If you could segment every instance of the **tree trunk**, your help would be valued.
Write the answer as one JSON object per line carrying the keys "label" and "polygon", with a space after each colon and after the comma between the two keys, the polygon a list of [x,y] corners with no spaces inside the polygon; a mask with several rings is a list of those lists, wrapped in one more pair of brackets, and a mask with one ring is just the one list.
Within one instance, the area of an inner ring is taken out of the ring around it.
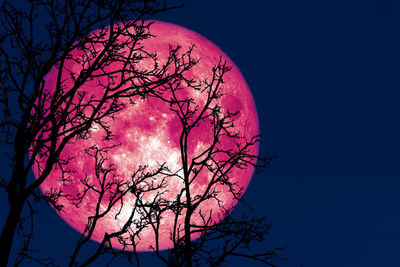
{"label": "tree trunk", "polygon": [[184,253],[185,263],[185,267],[192,267],[192,247],[190,231],[190,223],[191,211],[187,212],[185,220],[185,243]]}
{"label": "tree trunk", "polygon": [[24,201],[22,197],[20,199],[14,200],[12,204],[5,224],[0,237],[0,243],[2,247],[0,255],[0,266],[6,267],[8,263],[11,250],[16,229],[19,222],[21,213],[24,205]]}

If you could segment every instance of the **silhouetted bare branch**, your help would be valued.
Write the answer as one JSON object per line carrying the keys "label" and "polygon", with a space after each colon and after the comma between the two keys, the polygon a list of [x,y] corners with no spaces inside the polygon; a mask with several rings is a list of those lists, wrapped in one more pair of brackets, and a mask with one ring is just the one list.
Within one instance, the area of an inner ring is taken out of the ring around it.
{"label": "silhouetted bare branch", "polygon": [[[69,266],[86,266],[92,263],[103,254],[110,252],[116,256],[120,254],[127,254],[124,248],[135,247],[135,240],[143,229],[147,227],[149,223],[139,216],[139,219],[134,219],[137,215],[141,213],[144,207],[143,201],[140,196],[147,192],[164,190],[166,186],[165,178],[158,182],[147,183],[149,179],[168,171],[164,165],[160,165],[155,171],[148,171],[146,166],[140,166],[134,173],[130,179],[121,179],[115,175],[115,167],[111,164],[109,164],[106,155],[109,149],[116,146],[100,148],[96,145],[86,149],[86,153],[94,159],[94,167],[95,179],[89,179],[86,177],[81,181],[85,188],[75,196],[69,196],[70,201],[76,206],[80,205],[88,192],[95,192],[97,198],[93,199],[96,203],[96,207],[92,216],[88,217],[88,221],[85,229],[71,257]],[[82,248],[91,238],[96,228],[98,221],[110,212],[114,207],[119,207],[119,211],[115,215],[115,220],[119,219],[120,212],[124,204],[123,200],[125,195],[133,193],[138,196],[135,204],[131,208],[129,218],[124,223],[123,227],[118,231],[111,233],[105,233],[102,241],[93,255],[82,262],[78,263],[77,257]],[[111,238],[118,238],[118,240],[123,246],[122,250],[114,250],[111,243]],[[159,207],[153,203],[159,198],[156,197],[153,201],[152,205],[146,205],[146,207]],[[125,236],[129,231],[130,235]]]}

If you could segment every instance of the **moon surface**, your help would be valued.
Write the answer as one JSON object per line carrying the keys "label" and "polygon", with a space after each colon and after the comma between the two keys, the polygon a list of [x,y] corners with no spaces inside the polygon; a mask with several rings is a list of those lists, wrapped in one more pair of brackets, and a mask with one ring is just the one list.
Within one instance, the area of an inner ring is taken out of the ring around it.
{"label": "moon surface", "polygon": [[[137,97],[134,105],[128,105],[107,121],[114,136],[111,140],[105,140],[106,131],[98,125],[93,125],[88,139],[77,139],[66,145],[61,155],[62,159],[71,158],[67,168],[75,171],[70,174],[69,181],[64,183],[59,181],[62,173],[59,167],[55,166],[50,174],[40,187],[44,193],[60,189],[66,194],[73,196],[84,192],[85,186],[81,180],[96,181],[95,159],[86,153],[85,149],[95,146],[101,148],[114,146],[102,155],[107,158],[103,166],[114,167],[106,179],[130,180],[134,171],[141,166],[147,166],[148,171],[154,170],[162,163],[166,163],[171,172],[178,172],[182,167],[179,139],[182,129],[181,122],[168,103],[154,97],[144,99]],[[158,60],[163,61],[168,57],[169,47],[181,46],[182,53],[194,45],[192,56],[201,60],[188,74],[201,82],[212,77],[212,68],[217,65],[221,56],[233,69],[226,74],[221,89],[226,94],[218,101],[223,111],[238,112],[234,120],[235,130],[248,139],[259,134],[257,113],[252,95],[241,73],[232,60],[213,43],[197,33],[180,26],[165,22],[155,21],[150,28],[150,33],[155,36],[140,42],[147,52],[157,53]],[[94,190],[89,190],[78,207],[67,197],[59,200],[63,206],[62,210],[57,212],[69,225],[79,232],[83,233],[89,217],[94,215],[99,196]],[[134,208],[136,199],[133,194],[126,194],[123,198],[123,205],[118,203],[103,217],[99,219],[92,237],[96,242],[101,242],[105,233],[111,233],[121,230]],[[205,214],[212,214],[213,221],[217,222],[223,218],[219,217],[222,208],[229,208],[237,203],[225,187],[216,187],[221,202],[221,207],[215,199],[206,200],[196,211],[192,218],[192,223],[203,224],[198,213],[200,209]],[[212,130],[210,124],[203,122],[189,136],[188,154],[190,158],[200,155],[208,147],[212,140]],[[171,233],[174,223],[174,214],[170,211],[164,214],[161,220],[159,240],[160,249],[172,248]],[[250,167],[243,169],[233,168],[230,177],[232,182],[245,189],[250,181],[254,170]],[[149,226],[140,233],[136,250],[141,251],[151,251],[155,243],[155,234]],[[167,180],[167,191],[162,197],[173,201],[183,187],[182,179],[170,176]],[[191,185],[192,197],[203,193],[212,174],[204,170]],[[206,101],[206,95],[185,86],[182,96],[191,97],[201,106]],[[102,91],[96,78],[86,83],[78,90],[96,95]],[[54,67],[46,78],[46,90],[53,91],[58,70]],[[222,136],[218,145],[221,149],[234,149],[236,144]],[[70,60],[65,63],[65,69],[77,72],[83,68],[76,61]],[[117,70],[122,68],[122,62],[112,62],[108,68]],[[113,238],[111,244],[116,248],[123,248],[117,239]],[[107,208],[107,197],[101,201],[100,211]],[[258,144],[250,148],[250,153],[258,154]],[[65,86],[72,86],[72,82],[66,73]],[[184,225],[184,213],[178,218],[178,224]],[[149,67],[145,60],[136,67],[141,68]],[[33,168],[36,176],[40,167],[38,162]],[[153,180],[162,179],[161,173]],[[78,55],[77,51],[72,51],[71,56]],[[123,238],[129,238],[129,234],[124,234]],[[134,233],[134,227],[127,233]],[[147,196],[150,200],[155,194]],[[192,235],[194,239],[200,235]]]}

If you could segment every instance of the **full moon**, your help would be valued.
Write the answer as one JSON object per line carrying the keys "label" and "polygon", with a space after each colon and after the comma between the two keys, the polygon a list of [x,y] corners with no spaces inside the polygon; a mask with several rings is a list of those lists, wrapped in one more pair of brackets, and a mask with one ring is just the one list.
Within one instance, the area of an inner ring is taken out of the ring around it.
{"label": "full moon", "polygon": [[[113,135],[111,139],[106,138],[106,131],[99,125],[93,124],[90,130],[89,138],[74,140],[66,145],[60,156],[61,159],[69,159],[68,169],[73,170],[69,175],[68,181],[61,183],[62,170],[57,165],[40,187],[43,193],[61,189],[63,193],[70,196],[59,200],[63,207],[58,213],[64,221],[80,233],[84,233],[89,217],[95,214],[99,194],[93,190],[88,190],[79,205],[70,198],[84,193],[86,187],[82,181],[96,181],[95,158],[87,153],[91,147],[106,148],[104,165],[113,168],[106,179],[132,180],[132,174],[142,166],[146,166],[148,172],[155,170],[164,162],[171,172],[178,175],[182,170],[182,160],[179,140],[182,130],[182,125],[177,115],[172,111],[169,104],[156,97],[143,98],[138,96],[132,105],[128,103],[125,108],[115,114],[114,118],[106,119]],[[220,88],[224,94],[218,101],[223,113],[238,112],[233,119],[235,130],[248,140],[259,134],[257,113],[252,95],[239,69],[225,53],[213,43],[197,33],[180,26],[155,20],[149,29],[153,37],[141,41],[140,45],[148,52],[156,54],[161,66],[169,55],[170,47],[179,47],[182,54],[193,46],[192,57],[200,60],[187,74],[198,81],[205,81],[212,78],[212,70],[222,58],[232,69],[224,75],[224,82]],[[118,202],[104,217],[100,218],[92,235],[93,240],[101,242],[105,234],[120,231],[129,218],[135,205],[136,197],[132,194],[125,194],[122,202]],[[199,206],[192,218],[192,224],[202,225],[202,221],[198,211],[210,215],[215,222],[222,220],[221,212],[234,206],[237,202],[229,191],[221,185],[216,187],[219,201],[210,198]],[[204,152],[213,140],[211,125],[204,122],[195,127],[189,135],[188,146],[188,156],[192,159]],[[174,213],[170,211],[163,214],[161,219],[159,241],[160,249],[172,248],[171,234],[174,224]],[[245,168],[233,168],[229,177],[231,182],[246,190],[254,171],[252,165]],[[163,198],[173,200],[185,185],[176,175],[166,178],[166,189]],[[136,250],[141,251],[151,251],[155,243],[154,231],[149,227],[141,231]],[[201,195],[212,175],[205,170],[191,184],[192,196]],[[203,105],[207,97],[198,90],[182,85],[184,93],[180,96],[193,98],[198,105]],[[95,95],[101,93],[100,79],[95,78],[83,84],[79,91]],[[54,90],[59,69],[54,67],[46,77],[45,89],[50,92]],[[78,73],[83,67],[75,60],[70,60],[65,63],[66,77],[73,72]],[[222,149],[236,149],[235,143],[222,136],[217,145]],[[121,62],[112,62],[108,67],[117,71],[123,67]],[[110,241],[113,247],[122,249],[120,242],[115,237]],[[144,60],[135,67],[144,69],[152,67]],[[249,148],[249,153],[258,155],[258,144]],[[104,198],[99,205],[100,210],[106,209],[108,199]],[[33,168],[36,177],[41,167],[39,162]],[[178,218],[178,224],[184,225],[184,213]],[[163,174],[157,174],[152,180],[162,179]],[[71,51],[72,57],[80,55],[78,51]],[[73,82],[65,78],[66,87]],[[129,231],[122,236],[129,238]],[[150,199],[156,195],[147,195]],[[193,234],[193,239],[200,236]]]}

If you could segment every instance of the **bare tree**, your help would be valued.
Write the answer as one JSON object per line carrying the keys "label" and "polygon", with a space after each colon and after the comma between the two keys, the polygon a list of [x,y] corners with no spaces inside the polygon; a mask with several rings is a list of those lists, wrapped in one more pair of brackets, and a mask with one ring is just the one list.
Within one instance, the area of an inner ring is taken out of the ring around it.
{"label": "bare tree", "polygon": [[[136,251],[137,242],[140,242],[142,231],[150,229],[155,235],[151,247],[155,255],[166,266],[222,266],[228,257],[242,257],[272,266],[285,259],[280,255],[284,247],[266,249],[263,245],[257,249],[259,243],[265,242],[273,225],[262,218],[251,217],[244,214],[240,218],[231,216],[232,206],[226,208],[223,202],[223,194],[240,202],[244,190],[233,176],[234,169],[263,168],[269,165],[274,156],[259,158],[252,149],[260,141],[258,136],[247,137],[235,128],[235,119],[237,113],[231,113],[220,105],[224,94],[221,88],[224,76],[231,68],[221,60],[212,71],[212,77],[202,82],[181,77],[172,80],[149,93],[147,101],[161,101],[168,104],[171,113],[176,115],[181,123],[180,138],[180,158],[181,166],[174,170],[170,169],[165,162],[152,169],[145,165],[134,171],[132,177],[123,177],[123,184],[114,178],[105,178],[115,172],[114,166],[106,164],[108,148],[91,147],[86,151],[94,159],[94,167],[98,183],[96,184],[85,177],[82,182],[86,189],[81,193],[69,199],[78,206],[88,191],[96,191],[99,197],[94,215],[89,217],[85,231],[72,256],[70,266],[85,266],[95,260],[104,253],[112,253],[116,257],[124,255],[135,265],[140,266],[140,254]],[[105,233],[103,240],[91,257],[78,264],[75,258],[82,247],[90,238],[96,226],[96,222],[107,213],[118,203],[119,211],[116,218],[124,205],[124,197],[130,194],[135,195],[135,204],[131,207],[130,215],[119,232]],[[188,148],[194,131],[201,126],[207,128],[212,135],[208,144],[195,154],[190,153]],[[161,229],[166,222],[164,217],[171,219],[171,211],[174,222],[169,230],[172,248],[164,252],[161,244],[165,239]],[[190,58],[191,50],[180,53],[180,48],[171,48],[172,60],[178,65],[184,62],[183,58]],[[181,181],[181,188],[174,182],[175,198],[167,197],[170,185],[175,180]],[[195,189],[196,180],[204,177],[209,177],[202,190]],[[113,250],[112,238],[117,238],[123,246],[122,250]],[[205,98],[201,98],[180,93],[184,90],[196,91]],[[106,208],[99,212],[99,207],[105,194],[109,194]],[[225,146],[227,139],[232,146]],[[214,201],[215,205],[210,204],[210,200]]]}
{"label": "bare tree", "polygon": [[[133,1],[113,1],[109,0],[95,1],[29,0],[14,4],[10,1],[3,1],[1,8],[0,65],[0,79],[1,91],[0,102],[2,113],[0,125],[1,143],[9,147],[12,152],[10,160],[11,173],[2,179],[2,186],[7,189],[10,208],[0,239],[2,246],[0,266],[6,266],[8,261],[16,229],[21,220],[21,214],[24,207],[33,195],[55,202],[64,192],[49,192],[43,196],[35,193],[54,167],[65,168],[67,174],[69,158],[59,158],[65,145],[81,138],[89,138],[91,126],[95,123],[108,130],[109,126],[104,122],[125,107],[117,100],[122,97],[127,98],[137,95],[144,96],[156,87],[182,74],[186,69],[167,74],[161,67],[144,71],[135,69],[134,65],[145,57],[152,58],[140,45],[140,41],[150,37],[149,26],[139,22],[146,15],[154,15],[174,8],[165,1]],[[105,81],[99,84],[104,90],[100,95],[91,95],[79,89],[94,78]],[[39,166],[37,179],[32,181],[28,179],[30,169],[35,164]],[[48,85],[49,81],[46,77],[52,68],[57,69],[52,86]],[[67,68],[72,61],[82,66],[78,71]],[[112,71],[108,66],[117,63],[124,67],[117,71]],[[89,32],[98,27],[102,28],[95,34],[89,35]],[[73,51],[78,51],[79,57],[72,57]],[[39,33],[42,38],[36,38]]]}
{"label": "bare tree", "polygon": [[[262,249],[256,252],[252,251],[254,243],[265,241],[273,224],[267,224],[264,218],[254,218],[243,215],[241,219],[230,217],[231,207],[225,208],[222,198],[224,193],[228,192],[231,198],[240,202],[244,191],[233,175],[233,170],[252,168],[261,169],[269,165],[274,156],[273,154],[263,158],[258,157],[254,149],[259,141],[259,136],[247,136],[235,127],[235,122],[238,112],[231,112],[221,105],[221,101],[225,94],[222,88],[225,74],[232,69],[222,58],[212,70],[212,76],[202,81],[191,79],[174,79],[149,94],[150,98],[157,98],[169,104],[171,112],[175,113],[181,124],[181,128],[179,141],[180,149],[181,172],[172,174],[176,179],[180,179],[183,184],[175,199],[165,199],[156,218],[161,218],[163,212],[173,210],[175,218],[173,227],[170,231],[170,235],[173,245],[167,256],[161,252],[157,241],[160,219],[154,221],[150,220],[155,215],[149,213],[149,223],[154,229],[156,238],[153,250],[158,257],[168,266],[221,266],[229,256],[245,257],[274,267],[274,260],[285,260],[279,254],[284,248],[275,248],[271,250]],[[196,129],[201,127],[208,127],[211,134],[207,145],[194,154],[188,151]],[[203,177],[209,177],[202,190],[195,189],[197,181]],[[188,95],[179,93],[186,90],[198,92]],[[210,200],[219,205],[210,205]],[[196,236],[201,236],[197,240],[193,240]],[[141,195],[135,195],[139,200]]]}
{"label": "bare tree", "polygon": [[[33,226],[34,209],[31,204],[32,198],[47,200],[55,209],[62,210],[59,198],[66,198],[78,207],[89,192],[97,196],[97,206],[88,220],[84,231],[71,255],[69,266],[88,266],[105,253],[112,253],[116,258],[124,254],[133,264],[140,265],[139,254],[135,251],[143,230],[151,229],[154,234],[153,252],[167,266],[220,266],[228,256],[246,257],[273,266],[274,259],[279,259],[280,248],[254,253],[248,250],[253,242],[264,240],[272,226],[263,220],[246,217],[236,219],[229,216],[231,209],[223,205],[220,192],[225,189],[237,202],[241,200],[243,189],[231,179],[233,169],[257,168],[267,165],[273,157],[259,158],[251,149],[260,141],[258,136],[244,137],[234,126],[235,114],[223,109],[219,102],[223,95],[221,88],[224,76],[231,68],[222,60],[212,69],[212,77],[204,81],[189,80],[184,74],[199,62],[191,57],[191,50],[182,52],[179,47],[170,48],[170,55],[163,65],[158,64],[156,55],[147,52],[140,42],[151,37],[150,25],[140,21],[144,16],[157,14],[179,6],[168,6],[166,1],[148,0],[117,1],[113,0],[90,1],[28,0],[20,9],[7,0],[1,5],[0,74],[2,119],[0,123],[1,142],[13,151],[10,159],[11,173],[3,178],[1,185],[7,190],[10,209],[0,239],[3,248],[0,258],[0,266],[7,266],[16,229],[26,221],[21,215],[25,206],[30,212],[29,220]],[[72,158],[61,157],[64,147],[79,140],[89,138],[94,124],[106,130],[106,140],[114,138],[108,121],[127,106],[119,99],[130,99],[132,103],[137,96],[149,99],[158,99],[168,104],[181,123],[180,140],[181,169],[171,171],[164,162],[151,171],[146,164],[133,171],[132,177],[115,178],[115,166],[109,164],[106,154],[111,147],[86,147],[87,156],[93,158],[95,179],[82,178],[81,183],[85,189],[76,195],[68,195],[60,188],[41,194],[38,189],[55,167],[62,170],[61,182],[68,182],[76,171],[68,167]],[[116,207],[124,207],[124,196],[132,194],[137,199],[121,230],[105,234],[102,241],[87,259],[80,257],[80,252],[92,236],[100,219]],[[188,153],[188,147],[193,133],[200,124],[206,124],[211,131],[210,141],[202,151],[195,155]],[[169,234],[173,248],[165,252],[160,247],[160,232],[165,214],[173,212],[174,222]],[[53,264],[51,258],[35,259],[29,253],[30,230],[17,260],[16,265],[29,258],[45,265]],[[182,186],[173,199],[164,197],[171,179],[180,179]],[[181,90],[194,90],[205,96],[205,102],[200,103],[193,97],[180,97]],[[202,191],[193,191],[193,186],[205,172],[210,178]],[[96,82],[102,93],[92,93],[82,90],[85,85]],[[143,60],[151,60],[153,68],[143,70],[136,67]],[[213,200],[221,209],[206,210],[204,203]],[[36,165],[37,180],[29,180],[29,171]],[[46,42],[35,38],[39,29],[46,34]],[[228,148],[219,144],[222,139],[229,139],[233,146]],[[112,239],[117,239],[124,249],[113,249]],[[222,249],[213,249],[212,244],[222,241]],[[49,19],[44,25],[39,17]],[[101,203],[106,203],[105,208],[100,208]],[[100,27],[94,34],[89,32]],[[115,63],[120,68],[112,68]],[[78,69],[70,67],[78,64]],[[49,73],[54,75],[50,80]]]}

